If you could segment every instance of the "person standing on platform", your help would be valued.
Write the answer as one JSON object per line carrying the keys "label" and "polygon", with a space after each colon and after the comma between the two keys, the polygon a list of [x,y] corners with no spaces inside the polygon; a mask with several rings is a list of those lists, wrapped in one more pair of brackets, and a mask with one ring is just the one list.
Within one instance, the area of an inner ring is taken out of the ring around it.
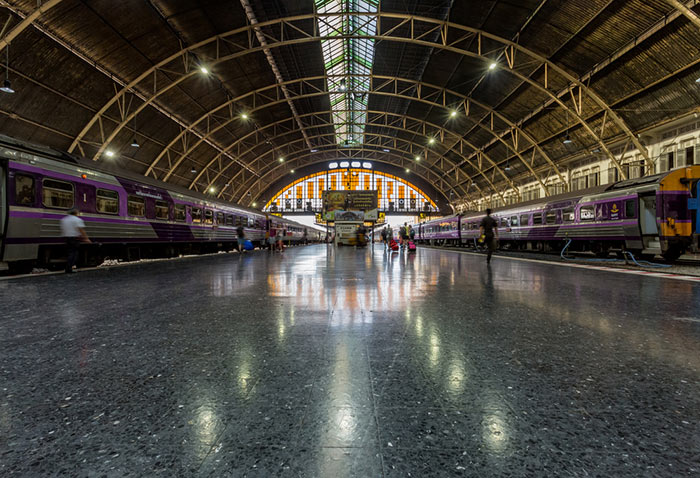
{"label": "person standing on platform", "polygon": [[381,231],[380,235],[381,237],[382,242],[386,247],[387,241],[387,229],[385,226]]}
{"label": "person standing on platform", "polygon": [[60,220],[61,233],[66,242],[67,250],[67,261],[65,273],[73,273],[73,267],[77,261],[80,242],[89,243],[91,242],[86,234],[84,221],[78,217],[79,212],[77,208],[72,208],[64,218]]}
{"label": "person standing on platform", "polygon": [[277,250],[278,248],[279,252],[283,252],[283,248],[284,248],[283,244],[283,240],[284,236],[282,228],[278,228],[276,234],[277,246]]}
{"label": "person standing on platform", "polygon": [[393,231],[390,225],[388,225],[387,228],[387,247],[391,242],[391,241],[393,238]]}
{"label": "person standing on platform", "polygon": [[415,230],[410,224],[409,226],[408,225],[409,229],[408,236],[409,234],[409,240],[412,242],[414,242],[415,234]]}
{"label": "person standing on platform", "polygon": [[404,223],[404,225],[400,227],[399,232],[400,239],[400,243],[403,248],[406,248],[408,244],[408,228],[407,223]]}
{"label": "person standing on platform", "polygon": [[480,224],[480,234],[484,241],[488,249],[487,256],[487,264],[490,263],[492,254],[496,248],[496,244],[498,239],[497,221],[491,217],[491,209],[486,209],[486,215],[482,220]]}
{"label": "person standing on platform", "polygon": [[240,224],[237,228],[237,244],[238,252],[241,253],[244,251],[245,233],[244,227]]}

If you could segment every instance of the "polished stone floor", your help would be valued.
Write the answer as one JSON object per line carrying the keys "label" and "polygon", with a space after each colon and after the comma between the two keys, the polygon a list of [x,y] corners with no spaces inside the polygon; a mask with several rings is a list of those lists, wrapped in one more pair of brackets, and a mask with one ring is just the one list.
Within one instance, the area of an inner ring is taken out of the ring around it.
{"label": "polished stone floor", "polygon": [[691,283],[495,258],[488,268],[483,257],[421,248],[416,254],[386,254],[380,246],[365,250],[335,249],[322,245],[287,250],[282,254],[223,255],[0,282],[0,476],[334,477],[615,477],[700,476],[700,286]]}

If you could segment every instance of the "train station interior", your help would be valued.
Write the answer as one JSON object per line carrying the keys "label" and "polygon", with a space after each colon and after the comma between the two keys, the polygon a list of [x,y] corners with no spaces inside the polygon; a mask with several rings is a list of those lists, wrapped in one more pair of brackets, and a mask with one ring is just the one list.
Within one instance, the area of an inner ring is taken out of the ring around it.
{"label": "train station interior", "polygon": [[700,1],[694,0],[0,0],[0,477],[303,477],[700,477]]}

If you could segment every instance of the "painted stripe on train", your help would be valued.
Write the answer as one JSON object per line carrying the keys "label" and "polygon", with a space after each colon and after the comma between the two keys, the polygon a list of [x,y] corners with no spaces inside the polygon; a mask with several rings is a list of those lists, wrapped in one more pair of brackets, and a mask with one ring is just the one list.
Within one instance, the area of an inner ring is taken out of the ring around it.
{"label": "painted stripe on train", "polygon": [[[686,281],[700,283],[700,277],[696,276],[658,272],[643,270],[626,269],[592,265],[563,262],[544,261],[542,260],[494,255],[493,260],[509,260],[535,263],[545,265],[549,265],[576,268],[594,270],[617,273],[636,275]],[[474,255],[483,257],[484,253],[464,251],[447,250],[444,252],[453,252]]]}

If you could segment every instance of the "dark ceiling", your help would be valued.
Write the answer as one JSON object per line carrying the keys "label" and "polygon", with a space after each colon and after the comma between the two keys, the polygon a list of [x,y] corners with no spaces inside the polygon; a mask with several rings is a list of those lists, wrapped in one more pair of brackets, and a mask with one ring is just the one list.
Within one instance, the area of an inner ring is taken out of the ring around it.
{"label": "dark ceiling", "polygon": [[[634,145],[640,132],[696,110],[700,101],[700,22],[695,24],[700,7],[683,14],[668,0],[383,0],[380,5],[364,144],[346,148],[335,141],[320,40],[317,36],[314,0],[132,0],[43,0],[44,12],[24,29],[21,21],[38,7],[36,0],[8,0],[0,3],[5,34],[20,31],[9,44],[9,76],[17,93],[0,95],[0,130],[3,134],[70,152],[203,192],[213,186],[221,198],[249,202],[270,194],[268,189],[292,170],[350,154],[376,157],[389,148],[385,161],[415,173],[447,195],[472,199],[537,179],[555,176],[571,161],[608,153],[610,145],[628,140]],[[111,160],[103,154],[109,149],[117,154]],[[128,146],[136,135],[140,148]],[[567,133],[574,143],[561,143]],[[251,17],[261,24],[251,27]]]}

